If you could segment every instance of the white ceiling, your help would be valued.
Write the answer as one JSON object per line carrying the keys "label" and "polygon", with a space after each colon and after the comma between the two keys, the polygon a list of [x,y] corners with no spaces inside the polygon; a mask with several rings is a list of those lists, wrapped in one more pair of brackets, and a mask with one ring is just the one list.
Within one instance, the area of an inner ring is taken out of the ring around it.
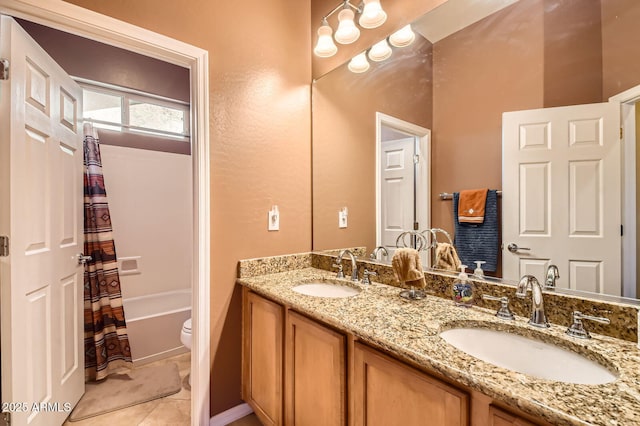
{"label": "white ceiling", "polygon": [[444,3],[415,21],[412,25],[413,29],[432,43],[435,43],[460,30],[518,1],[519,0],[449,0]]}

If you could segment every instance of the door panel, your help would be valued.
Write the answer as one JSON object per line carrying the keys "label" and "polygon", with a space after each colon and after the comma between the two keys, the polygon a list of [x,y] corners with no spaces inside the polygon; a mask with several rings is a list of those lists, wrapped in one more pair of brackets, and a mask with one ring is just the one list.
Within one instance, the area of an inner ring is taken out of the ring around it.
{"label": "door panel", "polygon": [[[548,264],[556,264],[561,272],[557,286],[617,295],[621,295],[621,192],[619,124],[619,106],[614,102],[504,113],[503,118],[503,258],[504,278],[514,280],[531,273],[543,282]],[[510,242],[529,249],[512,253],[507,248]]]}
{"label": "door panel", "polygon": [[407,138],[382,143],[381,170],[381,193],[382,245],[386,247],[389,252],[389,256],[393,256],[396,240],[402,232],[412,230],[415,218],[414,205],[414,168],[413,159],[415,148],[414,138]]}
{"label": "door panel", "polygon": [[[2,203],[8,207],[0,212],[0,233],[10,235],[10,257],[0,258],[0,278],[2,285],[2,401],[27,402],[29,406],[26,413],[14,413],[12,420],[14,425],[61,425],[69,413],[63,409],[65,403],[74,406],[84,392],[83,322],[83,269],[75,257],[83,251],[82,135],[78,121],[81,108],[81,89],[26,33],[13,19],[2,15],[0,23],[0,55],[10,60],[10,79],[0,82],[0,111],[3,123],[10,123],[1,129],[0,167],[10,170],[1,183]],[[46,410],[33,409],[33,403],[59,408]]]}

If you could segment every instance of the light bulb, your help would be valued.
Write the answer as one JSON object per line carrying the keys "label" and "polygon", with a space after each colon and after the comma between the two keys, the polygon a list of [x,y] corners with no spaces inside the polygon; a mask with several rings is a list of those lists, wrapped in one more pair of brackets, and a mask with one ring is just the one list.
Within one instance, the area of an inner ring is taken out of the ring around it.
{"label": "light bulb", "polygon": [[348,69],[352,72],[357,73],[363,73],[367,71],[370,67],[368,60],[367,62],[366,52],[362,52],[351,59],[348,65]]}
{"label": "light bulb", "polygon": [[355,42],[358,38],[360,34],[360,30],[356,26],[354,22],[354,12],[350,9],[344,9],[338,14],[339,25],[335,33],[334,37],[337,42],[343,44],[349,44]]}
{"label": "light bulb", "polygon": [[382,25],[387,19],[387,15],[382,8],[379,0],[364,0],[364,6],[363,10],[359,19],[359,23],[362,27],[367,29],[376,28]]}
{"label": "light bulb", "polygon": [[389,42],[392,46],[397,47],[405,47],[410,45],[415,39],[415,34],[412,30],[411,25],[407,25],[394,33],[389,37]]}
{"label": "light bulb", "polygon": [[316,56],[324,58],[333,56],[337,51],[337,47],[334,43],[332,37],[333,32],[330,26],[323,20],[323,25],[317,30],[318,36],[318,40],[316,45],[314,49],[314,53]]}
{"label": "light bulb", "polygon": [[392,52],[391,48],[388,44],[386,39],[383,40],[373,45],[370,50],[368,55],[371,60],[376,62],[383,61],[387,59],[391,56]]}

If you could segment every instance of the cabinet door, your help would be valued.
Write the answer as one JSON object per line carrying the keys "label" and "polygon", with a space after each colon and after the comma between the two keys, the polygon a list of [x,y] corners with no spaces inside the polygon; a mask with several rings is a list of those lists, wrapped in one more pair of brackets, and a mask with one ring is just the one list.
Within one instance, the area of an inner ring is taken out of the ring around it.
{"label": "cabinet door", "polygon": [[522,418],[511,413],[509,413],[494,406],[490,406],[490,426],[536,426],[536,424]]}
{"label": "cabinet door", "polygon": [[409,426],[413,425],[420,426],[428,425],[439,426],[464,426],[469,424],[469,395],[439,380],[425,374],[363,345],[356,343],[354,351],[353,412],[354,425],[380,426],[397,425]]}
{"label": "cabinet door", "polygon": [[283,402],[282,383],[283,343],[283,307],[259,296],[245,288],[243,294],[243,398],[253,409],[258,417],[264,425],[282,425]]}
{"label": "cabinet door", "polygon": [[294,312],[289,311],[287,317],[286,338],[285,395],[286,425],[338,426],[346,424],[346,397],[345,336]]}

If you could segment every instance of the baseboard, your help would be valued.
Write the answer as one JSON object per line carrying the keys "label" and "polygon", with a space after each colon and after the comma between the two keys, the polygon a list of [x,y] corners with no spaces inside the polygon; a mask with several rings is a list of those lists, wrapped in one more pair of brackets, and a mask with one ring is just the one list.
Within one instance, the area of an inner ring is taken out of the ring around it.
{"label": "baseboard", "polygon": [[139,358],[134,358],[133,361],[134,366],[142,366],[149,363],[186,353],[190,351],[183,345],[166,351]]}
{"label": "baseboard", "polygon": [[209,426],[225,426],[250,414],[254,411],[252,409],[247,403],[243,403],[216,415],[210,419]]}

